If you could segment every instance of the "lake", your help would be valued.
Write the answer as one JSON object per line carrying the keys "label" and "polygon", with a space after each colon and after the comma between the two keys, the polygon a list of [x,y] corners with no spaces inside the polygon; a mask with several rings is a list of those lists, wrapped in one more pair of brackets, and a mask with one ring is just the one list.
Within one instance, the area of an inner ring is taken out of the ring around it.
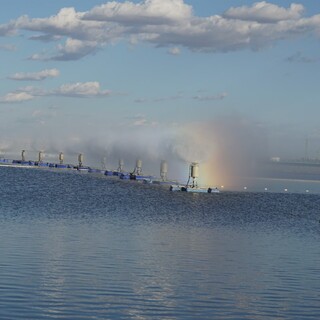
{"label": "lake", "polygon": [[36,169],[0,167],[1,194],[0,209],[0,319],[320,319],[320,195],[288,192],[250,192],[228,191],[217,194],[194,194],[169,192],[168,187],[157,186],[96,175],[72,172],[58,172]]}

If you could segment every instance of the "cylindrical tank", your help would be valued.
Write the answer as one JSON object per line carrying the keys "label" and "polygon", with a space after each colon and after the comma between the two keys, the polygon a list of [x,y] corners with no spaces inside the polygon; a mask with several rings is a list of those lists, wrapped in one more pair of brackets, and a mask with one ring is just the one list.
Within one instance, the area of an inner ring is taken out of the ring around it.
{"label": "cylindrical tank", "polygon": [[190,166],[190,177],[194,179],[198,178],[199,176],[199,164],[195,162],[193,162]]}
{"label": "cylindrical tank", "polygon": [[23,151],[22,149],[21,156],[22,161],[26,161],[25,154],[26,153],[24,149]]}
{"label": "cylindrical tank", "polygon": [[63,164],[64,159],[64,155],[63,152],[60,152],[59,154],[59,158],[60,164]]}
{"label": "cylindrical tank", "polygon": [[44,155],[42,151],[40,151],[38,155],[38,162],[41,163],[43,161]]}
{"label": "cylindrical tank", "polygon": [[119,159],[119,165],[118,170],[119,172],[123,172],[124,168],[124,163],[123,159]]}
{"label": "cylindrical tank", "polygon": [[136,162],[136,174],[139,175],[142,173],[142,160],[138,159]]}
{"label": "cylindrical tank", "polygon": [[83,154],[80,153],[78,156],[79,167],[80,166],[81,167],[83,163]]}
{"label": "cylindrical tank", "polygon": [[161,161],[160,170],[160,175],[162,179],[162,180],[166,180],[167,176],[168,168],[167,162],[163,160]]}

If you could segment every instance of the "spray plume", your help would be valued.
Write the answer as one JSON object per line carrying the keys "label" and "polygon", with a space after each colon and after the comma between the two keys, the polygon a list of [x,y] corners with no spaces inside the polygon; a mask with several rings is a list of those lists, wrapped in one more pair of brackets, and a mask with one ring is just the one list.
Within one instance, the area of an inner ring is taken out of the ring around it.
{"label": "spray plume", "polygon": [[125,170],[132,171],[138,158],[143,161],[143,173],[159,174],[161,160],[166,160],[168,164],[168,177],[185,181],[188,176],[189,163],[196,161],[200,163],[200,182],[209,185],[229,184],[242,176],[250,176],[257,173],[256,161],[265,155],[266,143],[265,135],[259,127],[238,116],[226,116],[217,118],[211,121],[171,126],[132,126],[114,127],[94,132],[90,135],[75,131],[72,135],[59,132],[52,139],[52,135],[30,136],[2,141],[2,145],[10,152],[20,155],[22,149],[26,149],[30,159],[35,157],[40,150],[44,152],[46,160],[58,160],[59,151],[64,153],[66,163],[76,163],[78,154],[83,152],[85,165],[100,167],[102,159],[107,169],[117,169],[119,159],[123,159],[125,164]]}

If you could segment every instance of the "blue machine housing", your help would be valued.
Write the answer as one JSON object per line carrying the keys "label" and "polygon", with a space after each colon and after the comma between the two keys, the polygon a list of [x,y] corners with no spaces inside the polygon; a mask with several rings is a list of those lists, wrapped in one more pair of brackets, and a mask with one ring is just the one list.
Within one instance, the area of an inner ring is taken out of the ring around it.
{"label": "blue machine housing", "polygon": [[126,180],[130,180],[131,178],[131,177],[130,173],[121,173],[120,175],[120,179]]}
{"label": "blue machine housing", "polygon": [[0,159],[0,163],[8,163],[8,164],[12,163],[12,160],[6,159],[2,158],[4,159]]}
{"label": "blue machine housing", "polygon": [[88,172],[90,168],[91,167],[84,167],[86,166],[79,167],[78,165],[77,170],[79,171]]}
{"label": "blue machine housing", "polygon": [[49,167],[49,163],[45,162],[41,162],[37,164],[39,167]]}
{"label": "blue machine housing", "polygon": [[155,178],[154,176],[140,175],[130,174],[130,179],[133,180],[151,180]]}
{"label": "blue machine housing", "polygon": [[63,169],[67,169],[68,167],[68,165],[66,164],[56,164],[56,168]]}

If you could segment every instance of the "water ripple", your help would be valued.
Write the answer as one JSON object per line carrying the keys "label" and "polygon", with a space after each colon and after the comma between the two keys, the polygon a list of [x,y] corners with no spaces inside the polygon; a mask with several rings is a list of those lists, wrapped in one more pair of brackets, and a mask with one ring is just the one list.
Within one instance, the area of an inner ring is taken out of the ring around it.
{"label": "water ripple", "polygon": [[318,279],[320,268],[319,227],[320,197],[316,195],[227,192],[215,195],[202,195],[171,193],[165,188],[86,175],[6,168],[0,168],[1,190],[0,215],[0,319],[228,319],[319,319],[320,283]]}

